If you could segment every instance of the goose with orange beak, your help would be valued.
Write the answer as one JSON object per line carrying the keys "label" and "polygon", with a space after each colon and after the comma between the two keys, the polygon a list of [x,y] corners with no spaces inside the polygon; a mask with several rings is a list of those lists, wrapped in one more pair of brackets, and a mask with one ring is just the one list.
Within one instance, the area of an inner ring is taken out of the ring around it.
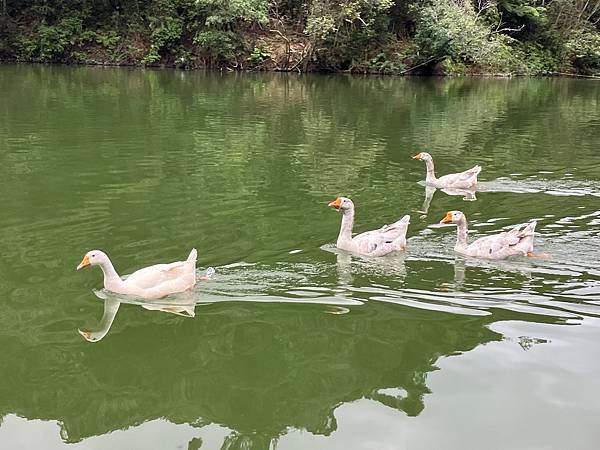
{"label": "goose with orange beak", "polygon": [[406,235],[411,216],[406,215],[399,220],[389,225],[385,225],[379,229],[370,231],[364,232],[353,237],[352,233],[354,221],[354,203],[349,198],[343,197],[338,197],[327,205],[333,208],[342,214],[342,220],[340,232],[336,244],[337,248],[361,255],[375,257],[383,256],[395,251],[403,251],[406,247]]}
{"label": "goose with orange beak", "polygon": [[432,157],[428,152],[421,152],[412,157],[414,159],[424,161],[426,165],[427,172],[426,179],[426,183],[437,188],[472,189],[473,189],[477,186],[477,175],[481,172],[481,168],[478,164],[472,168],[460,173],[449,174],[438,178],[435,176],[434,165]]}
{"label": "goose with orange beak", "polygon": [[197,253],[196,249],[192,249],[186,261],[181,261],[165,264],[159,264],[146,267],[135,272],[123,279],[118,274],[106,253],[99,250],[93,250],[86,253],[81,262],[77,267],[77,271],[88,266],[99,266],[104,273],[104,288],[109,291],[120,294],[131,295],[142,298],[153,299],[164,297],[170,294],[182,292],[192,289],[196,283],[196,266]]}
{"label": "goose with orange beak", "polygon": [[454,249],[456,252],[466,256],[490,259],[502,259],[514,256],[541,256],[533,254],[533,244],[536,221],[532,221],[526,224],[518,225],[508,231],[480,238],[470,244],[467,242],[468,228],[466,216],[460,211],[448,211],[439,224],[457,224],[457,241]]}

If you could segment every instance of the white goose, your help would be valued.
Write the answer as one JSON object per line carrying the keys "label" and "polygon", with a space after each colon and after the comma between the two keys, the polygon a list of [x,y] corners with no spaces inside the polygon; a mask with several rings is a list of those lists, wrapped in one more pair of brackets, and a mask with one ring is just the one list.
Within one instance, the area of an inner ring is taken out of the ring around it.
{"label": "white goose", "polygon": [[461,211],[449,211],[446,215],[439,223],[446,224],[452,223],[457,225],[457,240],[454,250],[458,253],[462,254],[466,256],[493,259],[503,259],[512,256],[541,256],[544,254],[536,255],[533,252],[533,244],[536,221],[516,226],[509,231],[480,238],[468,245],[467,239],[468,229],[466,217]]}
{"label": "white goose", "polygon": [[406,215],[396,222],[389,225],[385,225],[377,230],[368,231],[352,237],[352,233],[354,218],[354,204],[349,198],[343,197],[339,197],[327,205],[342,213],[342,220],[340,232],[336,244],[337,248],[358,254],[375,257],[383,256],[394,251],[404,250],[406,246],[406,235],[411,216]]}
{"label": "white goose", "polygon": [[157,264],[138,270],[124,279],[119,276],[109,258],[105,253],[99,250],[88,251],[78,266],[77,270],[87,266],[99,265],[104,275],[104,288],[115,293],[135,296],[150,299],[160,298],[170,294],[182,292],[192,289],[196,283],[196,270],[195,266],[197,257],[197,249],[192,249],[186,261],[180,261],[167,264]]}
{"label": "white goose", "polygon": [[450,174],[437,178],[435,176],[433,160],[430,154],[426,152],[422,152],[412,157],[415,159],[425,161],[427,170],[426,180],[426,184],[440,188],[471,189],[476,187],[477,183],[477,175],[481,172],[481,168],[478,164],[472,168],[460,173]]}

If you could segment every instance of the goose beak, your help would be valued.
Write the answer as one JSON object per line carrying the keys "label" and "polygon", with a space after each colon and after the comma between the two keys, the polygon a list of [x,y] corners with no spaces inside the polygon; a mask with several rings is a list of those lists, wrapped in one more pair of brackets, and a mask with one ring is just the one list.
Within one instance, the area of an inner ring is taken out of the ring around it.
{"label": "goose beak", "polygon": [[90,342],[95,342],[99,341],[102,337],[99,337],[96,332],[89,331],[83,330],[78,329],[79,334],[87,341]]}
{"label": "goose beak", "polygon": [[451,212],[447,212],[445,216],[440,222],[440,224],[447,224],[452,222],[452,214]]}
{"label": "goose beak", "polygon": [[341,199],[338,197],[333,201],[328,204],[329,207],[332,207],[336,209],[337,210],[339,210],[341,206]]}
{"label": "goose beak", "polygon": [[85,255],[81,262],[77,267],[76,270],[80,270],[82,268],[90,265],[90,263],[88,255]]}
{"label": "goose beak", "polygon": [[89,341],[91,340],[91,333],[88,331],[78,329],[79,334],[85,339]]}
{"label": "goose beak", "polygon": [[411,158],[413,159],[420,160],[421,158],[421,153],[419,153],[415,155]]}

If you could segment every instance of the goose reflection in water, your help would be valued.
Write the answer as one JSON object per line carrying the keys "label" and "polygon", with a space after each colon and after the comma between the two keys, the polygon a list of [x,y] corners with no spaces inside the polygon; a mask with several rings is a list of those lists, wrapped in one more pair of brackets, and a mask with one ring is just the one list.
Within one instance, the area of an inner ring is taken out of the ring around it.
{"label": "goose reflection in water", "polygon": [[86,340],[89,342],[97,342],[104,338],[108,333],[121,304],[120,300],[106,298],[104,301],[104,312],[97,329],[87,330],[78,329],[79,334]]}
{"label": "goose reflection in water", "polygon": [[369,257],[353,254],[324,244],[321,249],[336,254],[336,267],[339,279],[339,285],[342,287],[348,287],[352,285],[355,274],[373,274],[393,276],[403,279],[406,275],[406,266],[405,264],[406,252],[395,252],[389,255],[382,257]]}
{"label": "goose reflection in water", "polygon": [[95,295],[104,301],[104,311],[98,327],[91,330],[86,330],[78,329],[79,334],[89,342],[97,342],[103,339],[108,333],[119,310],[121,303],[126,303],[135,304],[147,310],[166,312],[186,317],[195,317],[195,311],[196,301],[194,296],[189,292],[178,295],[175,303],[162,303],[119,297],[113,294],[103,290],[94,290]]}
{"label": "goose reflection in water", "polygon": [[[462,196],[464,201],[473,201],[477,200],[476,195],[476,189],[464,189],[444,188],[440,190],[450,196]],[[425,198],[421,210],[416,211],[424,215],[427,215],[432,200],[437,188],[429,185],[425,185]]]}
{"label": "goose reflection in water", "polygon": [[[510,273],[512,277],[518,276],[525,280],[531,280],[533,277],[533,272],[537,269],[528,265],[528,261],[524,261],[517,259],[513,259],[509,261],[501,260],[483,260],[476,258],[465,257],[459,254],[455,254],[454,259],[454,286],[457,290],[463,288],[466,281],[468,281],[466,274],[467,267],[472,269],[474,274],[476,274],[481,278],[483,273],[486,278],[497,281],[496,276],[503,276]],[[479,280],[480,284],[484,280]]]}
{"label": "goose reflection in water", "polygon": [[465,258],[460,255],[456,255],[454,263],[454,287],[458,289],[462,287],[465,280],[466,265]]}

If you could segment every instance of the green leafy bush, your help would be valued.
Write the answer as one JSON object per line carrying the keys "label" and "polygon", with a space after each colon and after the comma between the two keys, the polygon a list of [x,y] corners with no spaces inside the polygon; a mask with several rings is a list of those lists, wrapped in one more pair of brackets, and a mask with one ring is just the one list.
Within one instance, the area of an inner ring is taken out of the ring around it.
{"label": "green leafy bush", "polygon": [[507,70],[511,61],[511,50],[509,44],[514,40],[508,36],[492,31],[490,26],[482,22],[469,4],[460,4],[450,0],[436,0],[420,10],[418,18],[418,30],[415,36],[415,41],[419,47],[420,54],[424,59],[441,60],[445,58],[450,58],[455,62],[493,68],[499,70]]}
{"label": "green leafy bush", "polygon": [[385,27],[381,27],[389,10],[394,4],[393,0],[381,0],[377,1],[363,0],[348,0],[344,1],[322,0],[311,3],[310,12],[306,22],[305,33],[316,40],[324,41],[333,38],[334,42],[341,34],[348,37],[357,32],[375,34],[379,31],[386,31]]}
{"label": "green leafy bush", "polygon": [[593,30],[582,30],[578,32],[573,33],[565,45],[569,61],[574,68],[580,72],[588,74],[596,73],[600,72],[600,34]]}
{"label": "green leafy bush", "polygon": [[499,0],[498,5],[503,11],[517,18],[537,24],[544,24],[547,19],[546,13],[547,9],[543,4],[543,2],[539,2],[528,0]]}
{"label": "green leafy bush", "polygon": [[514,57],[511,69],[512,72],[519,75],[547,75],[550,73],[555,72],[560,68],[561,64],[560,58],[556,51],[541,45],[535,42],[527,42],[513,46]]}
{"label": "green leafy bush", "polygon": [[264,23],[268,23],[268,14],[269,2],[266,0],[196,0],[196,5],[206,17],[206,25],[217,28],[221,28],[225,25],[234,23],[238,21],[249,22]]}
{"label": "green leafy bush", "polygon": [[399,54],[394,57],[390,58],[385,52],[380,53],[370,60],[369,65],[369,72],[374,73],[372,72],[383,74],[400,74],[406,69],[406,65],[402,61]]}
{"label": "green leafy bush", "polygon": [[251,64],[255,65],[259,65],[263,63],[263,62],[271,57],[271,55],[269,51],[261,47],[254,47],[254,48],[249,57],[249,60]]}
{"label": "green leafy bush", "polygon": [[181,19],[177,17],[163,17],[159,18],[155,18],[151,20],[150,27],[152,31],[151,36],[152,43],[154,47],[160,50],[164,48],[174,46],[180,43],[183,32],[183,23]]}
{"label": "green leafy bush", "polygon": [[164,16],[158,18],[154,17],[150,19],[151,39],[151,45],[149,50],[142,62],[147,65],[159,62],[162,58],[162,54],[168,51],[176,51],[180,47],[184,28],[182,19],[178,17]]}
{"label": "green leafy bush", "polygon": [[201,52],[207,57],[209,65],[213,66],[222,64],[237,58],[243,49],[243,46],[237,35],[232,32],[215,30],[210,30],[197,33],[194,39],[194,43],[198,45]]}
{"label": "green leafy bush", "polygon": [[153,46],[151,46],[148,52],[141,62],[145,65],[151,65],[156,63],[160,61],[161,57],[158,51],[158,49]]}
{"label": "green leafy bush", "polygon": [[370,63],[372,56],[377,51],[382,52],[381,45],[387,43],[389,22],[389,10],[394,4],[392,0],[381,0],[377,2],[366,0],[348,0],[344,1],[330,0],[312,1],[304,32],[311,40],[311,48],[315,50],[311,58],[313,65],[322,70],[356,70],[362,72],[369,71],[371,66],[374,70],[387,73],[390,67],[380,62]]}
{"label": "green leafy bush", "polygon": [[336,20],[334,16],[330,14],[326,13],[324,14],[313,14],[308,18],[307,23],[305,30],[305,33],[319,40],[324,40],[330,35],[336,32],[338,29],[336,26]]}
{"label": "green leafy bush", "polygon": [[31,46],[32,42],[29,42],[30,46],[28,51],[33,57],[37,56],[42,61],[57,61],[68,60],[70,56],[70,51],[74,46],[78,44],[78,37],[81,33],[82,29],[82,20],[78,17],[69,17],[63,19],[56,25],[52,26],[44,25],[40,25],[38,29],[38,35],[36,47]]}
{"label": "green leafy bush", "polygon": [[114,31],[112,30],[105,33],[94,33],[96,42],[101,45],[105,48],[110,51],[114,51],[114,50],[120,42],[122,38]]}

